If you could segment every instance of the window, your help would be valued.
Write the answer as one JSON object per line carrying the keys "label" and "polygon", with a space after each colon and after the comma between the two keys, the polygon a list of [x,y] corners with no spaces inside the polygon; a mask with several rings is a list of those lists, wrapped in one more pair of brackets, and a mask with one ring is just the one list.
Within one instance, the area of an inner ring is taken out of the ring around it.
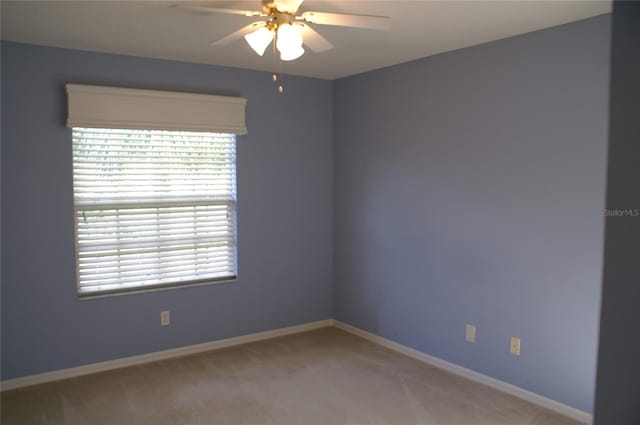
{"label": "window", "polygon": [[68,113],[66,126],[72,128],[75,243],[78,291],[79,297],[233,279],[237,275],[236,200],[236,135],[246,135],[244,98],[205,94],[74,84],[66,84]]}
{"label": "window", "polygon": [[81,296],[235,278],[236,273],[236,159],[235,154],[236,138],[234,134],[176,131],[109,129],[73,127],[73,174],[78,290]]}

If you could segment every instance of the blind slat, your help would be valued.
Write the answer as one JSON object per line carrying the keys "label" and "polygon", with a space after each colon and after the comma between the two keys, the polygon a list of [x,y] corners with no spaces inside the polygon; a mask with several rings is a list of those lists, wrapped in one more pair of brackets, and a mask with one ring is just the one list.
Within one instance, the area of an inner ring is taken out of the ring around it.
{"label": "blind slat", "polygon": [[[172,255],[155,253],[152,255],[148,255],[145,257],[131,256],[135,258],[117,259],[110,259],[106,260],[101,258],[100,260],[92,262],[82,262],[78,265],[81,272],[84,270],[88,272],[91,272],[95,270],[106,270],[117,269],[120,267],[129,267],[129,268],[149,262],[154,262],[157,256],[161,255],[163,260],[163,264],[187,264],[188,262],[201,261],[200,257],[203,257],[210,254],[209,252],[199,252],[186,255]],[[228,261],[229,257],[225,257],[224,253],[218,253],[219,258],[214,262]]]}
{"label": "blind slat", "polygon": [[[193,249],[192,244],[187,246],[156,247],[148,248],[140,248],[124,250],[121,250],[115,253],[98,251],[92,252],[86,252],[79,254],[79,262],[86,258],[101,258],[110,255],[115,255],[119,256],[123,253],[130,255],[135,255],[147,253],[164,252],[176,252],[185,251]],[[199,243],[197,247],[207,247],[221,249],[226,249],[228,244],[212,243]]]}
{"label": "blind slat", "polygon": [[218,261],[205,264],[198,264],[193,263],[187,264],[177,264],[152,267],[148,264],[143,267],[131,268],[123,268],[111,271],[96,270],[94,271],[81,271],[79,275],[83,276],[85,282],[89,283],[94,282],[102,282],[115,279],[133,279],[137,277],[152,275],[161,275],[165,276],[174,275],[192,275],[202,271],[221,270],[228,270],[228,265],[226,261]]}
{"label": "blind slat", "polygon": [[[130,220],[120,217],[118,223],[113,223],[110,219],[109,215],[107,218],[101,218],[98,220],[93,220],[91,224],[84,223],[80,217],[78,224],[78,231],[98,231],[117,230],[121,227],[125,227],[128,229],[135,230],[139,228],[145,228],[148,226],[173,227],[182,226],[193,222],[193,217],[177,218],[167,219],[159,223],[151,217],[147,218],[142,216],[140,220]],[[215,218],[200,218],[197,225],[200,226],[212,226],[229,225],[226,216]]]}
{"label": "blind slat", "polygon": [[135,202],[123,203],[116,205],[109,205],[101,210],[95,210],[78,208],[78,202],[76,199],[76,210],[82,210],[86,216],[111,214],[115,211],[118,211],[118,214],[129,214],[129,210],[133,211],[132,214],[138,214],[138,211],[155,212],[159,208],[165,208],[168,213],[176,214],[187,211],[192,211],[193,207],[198,211],[202,211],[202,208],[209,206],[212,208],[228,208],[233,206],[233,202],[226,199],[207,199],[191,200],[185,203],[184,200],[168,201],[159,202],[154,199],[148,200],[136,200]]}
{"label": "blind slat", "polygon": [[144,276],[137,276],[121,278],[115,278],[99,280],[95,280],[83,285],[83,289],[90,290],[90,288],[105,285],[120,285],[137,286],[161,284],[169,284],[178,283],[181,281],[188,281],[225,276],[232,276],[232,269],[222,268],[213,268],[204,272],[192,273],[150,273]]}

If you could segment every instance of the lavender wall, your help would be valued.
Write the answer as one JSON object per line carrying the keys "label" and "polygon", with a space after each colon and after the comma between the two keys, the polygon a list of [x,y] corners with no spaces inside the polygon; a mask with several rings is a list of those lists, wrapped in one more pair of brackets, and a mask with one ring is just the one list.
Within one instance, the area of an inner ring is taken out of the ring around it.
{"label": "lavender wall", "polygon": [[[286,95],[277,94],[267,73],[194,64],[41,47],[2,42],[2,380],[59,369],[329,318],[331,314],[331,81],[303,78],[286,78]],[[238,95],[248,98],[247,119],[249,134],[238,138],[238,173],[239,277],[238,282],[80,301],[76,299],[73,237],[71,133],[64,125],[66,112],[64,84],[68,82]],[[172,320],[170,327],[160,327],[159,311],[170,309]]]}
{"label": "lavender wall", "polygon": [[[600,17],[448,53],[336,81],[333,86],[334,148],[334,318],[419,350],[519,386],[586,411],[592,411],[602,268],[606,156],[610,16]],[[477,343],[464,343],[464,323],[478,325]],[[522,356],[516,357],[509,354],[509,336],[522,337]]]}

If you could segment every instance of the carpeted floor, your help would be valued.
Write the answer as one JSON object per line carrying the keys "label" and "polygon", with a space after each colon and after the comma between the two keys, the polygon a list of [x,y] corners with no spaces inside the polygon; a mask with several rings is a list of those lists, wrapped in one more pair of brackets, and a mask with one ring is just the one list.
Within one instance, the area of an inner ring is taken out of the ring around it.
{"label": "carpeted floor", "polygon": [[576,424],[576,422],[513,397],[429,366],[334,328],[320,330],[194,355],[5,392],[1,396],[1,417],[3,425],[24,424],[278,424],[530,424]]}

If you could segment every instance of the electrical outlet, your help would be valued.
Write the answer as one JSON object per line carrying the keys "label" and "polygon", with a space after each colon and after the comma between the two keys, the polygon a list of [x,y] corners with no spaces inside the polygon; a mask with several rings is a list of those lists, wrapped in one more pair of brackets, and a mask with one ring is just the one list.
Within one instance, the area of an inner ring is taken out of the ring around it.
{"label": "electrical outlet", "polygon": [[520,355],[521,346],[521,342],[520,338],[516,337],[511,337],[510,342],[510,350],[511,354],[518,356]]}
{"label": "electrical outlet", "polygon": [[162,311],[161,314],[161,326],[166,326],[170,325],[170,311]]}
{"label": "electrical outlet", "polygon": [[465,341],[472,343],[475,343],[476,335],[476,325],[466,324],[465,327]]}

